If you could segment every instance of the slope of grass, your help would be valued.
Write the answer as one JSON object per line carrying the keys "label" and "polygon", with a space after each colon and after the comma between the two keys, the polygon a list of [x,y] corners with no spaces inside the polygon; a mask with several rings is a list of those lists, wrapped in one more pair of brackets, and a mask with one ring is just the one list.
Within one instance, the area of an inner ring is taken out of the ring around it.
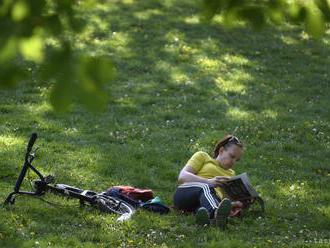
{"label": "slope of grass", "polygon": [[[100,1],[96,8],[80,11],[89,24],[82,36],[75,37],[78,50],[88,53],[99,53],[111,56],[117,69],[117,78],[107,86],[112,98],[105,112],[95,114],[86,112],[77,105],[68,113],[54,113],[49,104],[50,85],[32,80],[11,91],[0,91],[0,199],[4,199],[12,189],[22,163],[27,139],[31,132],[37,132],[40,137],[37,142],[41,148],[34,164],[43,172],[55,174],[59,182],[101,192],[112,185],[129,185],[150,188],[170,206],[178,173],[192,154],[200,149],[211,153],[213,144],[225,134],[234,132],[246,145],[244,157],[236,166],[237,173],[247,171],[266,202],[266,217],[253,216],[230,220],[229,230],[223,232],[213,227],[203,228],[195,225],[193,216],[185,216],[173,211],[166,217],[139,211],[130,222],[117,224],[115,216],[102,214],[90,209],[80,209],[77,202],[50,195],[43,197],[56,205],[25,197],[18,198],[14,207],[0,210],[0,247],[194,247],[198,245],[205,247],[330,247],[330,212],[329,203],[330,117],[329,112],[330,96],[330,39],[329,32],[319,41],[312,40],[297,27],[269,28],[258,33],[246,28],[229,30],[220,26],[221,18],[209,24],[198,23],[198,7],[191,1],[127,1]],[[23,188],[30,189],[27,179]]]}

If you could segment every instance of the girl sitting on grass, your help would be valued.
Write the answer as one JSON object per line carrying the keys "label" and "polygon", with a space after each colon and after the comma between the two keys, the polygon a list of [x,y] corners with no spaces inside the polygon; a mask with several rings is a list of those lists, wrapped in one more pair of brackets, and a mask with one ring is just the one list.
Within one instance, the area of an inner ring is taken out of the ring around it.
{"label": "girl sitting on grass", "polygon": [[214,224],[218,226],[223,230],[226,228],[227,218],[229,215],[232,207],[242,207],[242,203],[238,201],[236,202],[232,202],[227,198],[225,198],[225,194],[221,187],[230,177],[235,175],[235,171],[231,169],[237,161],[241,158],[243,151],[243,145],[234,135],[227,135],[216,144],[213,157],[206,153],[201,151],[195,153],[188,161],[179,174],[178,181],[179,184],[174,195],[174,205],[177,209],[191,212],[195,212],[196,219],[196,223],[201,225],[210,224]]}

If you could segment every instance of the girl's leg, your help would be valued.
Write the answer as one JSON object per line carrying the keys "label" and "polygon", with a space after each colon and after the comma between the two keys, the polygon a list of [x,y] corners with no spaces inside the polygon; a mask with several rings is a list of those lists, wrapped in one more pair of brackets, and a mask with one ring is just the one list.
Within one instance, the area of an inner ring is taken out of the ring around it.
{"label": "girl's leg", "polygon": [[187,211],[196,211],[198,208],[203,207],[208,211],[210,218],[213,218],[215,209],[217,209],[220,200],[217,196],[214,189],[208,185],[203,183],[193,182],[185,183],[179,186],[176,191],[174,197],[174,205],[179,209]]}

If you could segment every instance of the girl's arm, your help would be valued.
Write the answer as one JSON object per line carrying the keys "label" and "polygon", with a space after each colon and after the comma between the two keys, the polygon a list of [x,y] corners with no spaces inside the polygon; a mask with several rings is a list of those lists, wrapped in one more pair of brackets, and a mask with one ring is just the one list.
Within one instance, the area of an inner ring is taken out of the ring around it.
{"label": "girl's arm", "polygon": [[198,182],[205,183],[212,187],[216,187],[228,179],[228,177],[220,177],[218,176],[213,178],[207,179],[196,175],[193,169],[190,165],[187,164],[187,165],[183,167],[179,174],[178,181],[179,184],[190,182]]}
{"label": "girl's arm", "polygon": [[180,184],[188,182],[198,182],[205,183],[209,184],[209,180],[196,175],[193,169],[190,165],[186,164],[188,165],[184,166],[182,170],[180,171],[178,179],[178,183]]}

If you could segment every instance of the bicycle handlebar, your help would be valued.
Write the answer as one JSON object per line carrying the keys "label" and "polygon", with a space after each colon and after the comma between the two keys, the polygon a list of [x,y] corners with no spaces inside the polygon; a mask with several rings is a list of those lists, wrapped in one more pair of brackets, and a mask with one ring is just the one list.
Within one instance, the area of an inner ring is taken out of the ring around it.
{"label": "bicycle handlebar", "polygon": [[30,153],[35,142],[37,138],[37,133],[32,133],[32,134],[28,143],[27,147],[26,156],[25,155],[26,160],[27,160]]}

